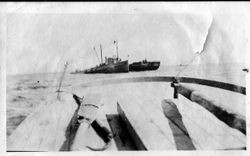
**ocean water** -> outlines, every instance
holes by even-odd
[[[57,90],[60,78],[63,73],[36,73],[34,74],[12,75],[7,75],[7,99],[6,103],[7,107],[7,136],[9,136],[24,119],[38,106],[44,103],[48,100],[48,95],[55,92]],[[220,81],[234,84],[242,86],[246,86],[246,72],[242,71],[245,65],[235,64],[227,64],[223,65],[215,65],[193,66],[189,66],[178,76],[185,76]],[[141,76],[175,76],[184,66],[161,66],[158,70],[154,71],[134,72],[125,73],[117,74],[72,74],[66,73],[62,85],[62,89],[65,90],[69,89],[71,86],[92,81],[99,80],[107,78],[111,78]]]

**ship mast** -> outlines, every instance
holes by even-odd
[[[94,50],[100,64],[100,60],[96,51],[95,47],[93,47]]]
[[[117,60],[119,58],[118,51],[118,40],[116,40],[115,39],[114,44],[116,44],[116,48],[117,56]]]
[[[100,43],[100,47],[101,57],[101,63],[103,63],[102,50],[102,45]]]

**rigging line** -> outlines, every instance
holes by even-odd
[[[98,59],[99,63],[101,63],[97,53],[95,47],[93,47],[93,48]]]
[[[198,53],[196,53],[192,60],[187,64],[179,71],[175,77],[177,77],[175,78],[179,77],[180,73],[181,73],[194,61],[197,56],[201,54],[201,53],[196,54]]]
[[[58,90],[56,91],[57,93],[57,98],[60,99],[60,95],[59,95],[61,91],[60,91],[63,79],[68,65],[68,63],[67,61],[64,65],[64,70],[61,77],[59,84]]]
[[[211,29],[213,22],[213,18],[208,29],[207,36],[206,34],[205,42],[204,42],[202,50],[195,53],[195,55],[191,61],[187,64],[179,71],[175,77],[176,79],[180,74],[180,73],[184,71],[184,69],[186,69],[195,59],[195,58],[203,53],[207,46],[208,40],[208,38],[211,33]]]
[[[84,58],[90,56],[92,54],[90,50],[88,50],[86,54],[87,55],[81,56],[80,57],[78,53],[78,56],[80,58]],[[98,59],[99,61],[99,58]]]

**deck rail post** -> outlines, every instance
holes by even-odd
[[[173,97],[174,99],[178,99],[178,89],[179,83],[180,81],[175,77],[174,77],[172,82],[171,83],[171,87],[175,88],[174,89],[174,93]]]

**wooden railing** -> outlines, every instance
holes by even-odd
[[[170,76],[146,76],[144,77],[138,77],[120,78],[116,78],[100,80],[91,82],[88,82],[80,85],[83,87],[86,87],[102,85],[117,84],[123,83],[150,82],[172,82],[176,80],[180,83],[190,83],[204,85],[217,88],[223,89],[239,93],[245,95],[246,95],[246,89],[245,87],[232,84],[228,83],[211,80],[202,79],[187,77],[179,77],[177,80],[176,77]]]

